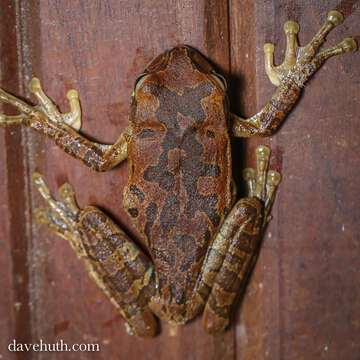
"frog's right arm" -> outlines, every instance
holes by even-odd
[[[266,72],[271,82],[278,87],[273,97],[263,109],[249,119],[243,119],[231,113],[232,121],[232,132],[233,136],[241,137],[260,136],[270,136],[279,126],[293,107],[298,99],[306,81],[314,74],[327,59],[335,55],[349,52],[353,52],[357,50],[357,43],[351,38],[346,38],[340,43],[328,49],[319,49],[323,43],[327,34],[335,27],[343,22],[343,15],[339,12],[334,10],[329,13],[325,23],[311,41],[305,47],[299,47],[297,40],[297,34],[299,31],[299,25],[291,20],[285,23],[284,28],[287,40],[287,47],[284,62],[279,66],[275,67],[273,62],[274,54],[274,45],[269,43],[264,45],[265,59],[265,66]]]

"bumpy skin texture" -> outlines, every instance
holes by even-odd
[[[124,204],[136,227],[143,236],[149,247],[158,275],[158,295],[152,299],[151,307],[157,315],[175,323],[183,323],[188,319],[187,308],[193,301],[195,284],[202,266],[206,252],[231,206],[231,165],[230,142],[226,121],[228,117],[225,92],[213,78],[197,69],[188,53],[193,51],[184,47],[172,50],[167,57],[165,66],[163,70],[154,69],[136,88],[133,105],[135,109],[130,118],[132,137],[128,145],[128,154],[130,169],[129,178],[124,193]]]
[[[155,294],[155,273],[151,262],[119,228],[104,214],[95,207],[87,207],[79,214],[78,225],[86,253],[86,260],[91,266],[89,273],[97,283],[108,295],[123,317],[140,337],[148,337],[154,335],[156,327],[156,321],[148,306],[149,298]]]
[[[0,100],[16,107],[21,113],[16,116],[0,115],[0,126],[24,125],[48,136],[63,150],[96,171],[107,171],[128,157],[130,164],[128,183],[124,190],[124,205],[135,226],[148,246],[151,259],[147,258],[124,232],[96,207],[77,208],[72,185],[66,184],[60,188],[62,202],[53,199],[41,175],[35,173],[32,180],[49,207],[44,210],[35,209],[35,219],[67,240],[83,262],[89,274],[108,297],[126,321],[129,332],[139,337],[150,337],[156,335],[156,320],[153,313],[173,324],[183,324],[204,310],[203,329],[211,334],[219,333],[227,327],[236,297],[242,293],[256,261],[280,174],[268,170],[270,150],[262,145],[257,150],[257,174],[251,169],[246,169],[244,175],[249,188],[248,197],[235,201],[232,186],[230,136],[269,136],[275,131],[295,104],[305,83],[327,58],[342,53],[356,50],[356,43],[350,38],[329,49],[319,49],[330,30],[341,23],[343,19],[339,12],[332,10],[323,26],[310,43],[303,48],[299,47],[296,38],[299,27],[295,22],[287,22],[284,27],[287,39],[287,49],[284,63],[276,68],[273,63],[273,45],[265,44],[265,67],[270,80],[278,87],[270,102],[258,113],[247,120],[229,113],[225,82],[198,52],[188,46],[179,46],[157,57],[146,69],[135,85],[129,117],[130,123],[114,145],[104,145],[89,140],[77,132],[81,125],[81,111],[76,91],[72,90],[67,94],[72,112],[62,115],[42,90],[38,79],[34,78],[30,84],[30,89],[38,99],[40,105],[33,107],[0,88]]]

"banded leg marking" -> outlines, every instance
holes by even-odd
[[[101,144],[89,140],[77,132],[81,126],[81,110],[77,92],[71,89],[67,94],[71,111],[63,114],[59,112],[56,106],[47,96],[42,89],[39,79],[33,78],[29,85],[29,89],[36,97],[39,103],[36,107],[30,105],[0,88],[0,101],[7,103],[15,107],[21,114],[13,116],[0,114],[0,127],[4,127],[16,125],[23,125],[28,127],[51,138],[57,146],[73,157],[81,161],[89,167],[97,171],[105,171],[111,169],[122,161],[127,158],[127,142],[129,138],[129,128],[124,131],[113,145]]]
[[[205,307],[203,318],[203,329],[212,335],[223,331],[229,323],[233,305],[238,296],[244,292],[248,279],[256,262],[260,248],[262,235],[269,219],[269,214],[274,198],[276,188],[280,181],[280,174],[275,171],[268,171],[270,149],[264,146],[260,146],[256,149],[257,167],[257,177],[253,169],[245,169],[244,178],[248,185],[251,196],[238,201],[226,219],[207,257],[207,262],[203,274],[203,280],[207,289],[212,289]],[[205,289],[203,285],[200,289]]]
[[[78,256],[82,261],[89,275],[104,292],[112,303],[118,310],[126,322],[131,333],[138,337],[150,337],[155,335],[157,326],[156,320],[148,306],[149,301],[155,290],[155,272],[151,262],[122,230],[108,217],[97,208],[88,206],[83,209],[79,209],[76,203],[74,192],[70,184],[61,185],[60,192],[63,202],[54,200],[51,195],[49,190],[40,174],[36,173],[33,176],[33,183],[49,206],[45,210],[35,209],[34,213],[36,221],[47,226],[56,233],[68,241]]]
[[[333,56],[344,53],[353,52],[357,50],[357,45],[354,39],[348,38],[337,45],[331,48],[323,50],[319,48],[323,43],[327,34],[335,27],[339,25],[343,22],[343,18],[342,14],[334,10],[329,13],[325,23],[309,43],[305,47],[300,47],[297,40],[297,35],[299,31],[299,25],[293,21],[289,21],[285,23],[284,28],[287,42],[285,58],[282,64],[278,66],[274,66],[274,45],[270,43],[264,44],[265,64],[265,70],[272,84],[278,87],[273,97],[263,109],[249,119],[243,119],[231,113],[233,121],[232,131],[234,136],[242,137],[259,136],[270,136],[279,126],[296,103],[300,95],[302,89],[307,81],[321,66],[327,59]]]

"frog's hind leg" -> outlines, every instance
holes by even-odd
[[[156,334],[156,320],[148,306],[149,299],[155,293],[155,273],[151,262],[138,248],[126,234],[107,216],[96,207],[88,206],[83,209],[79,209],[75,200],[73,188],[70,184],[65,184],[59,189],[64,202],[57,201],[52,198],[49,190],[40,174],[36,173],[33,176],[33,183],[49,206],[46,210],[35,209],[35,217],[38,222],[46,225],[56,233],[68,241],[78,256],[82,260],[89,275],[105,293],[113,304],[119,311],[126,322],[128,331],[138,337],[150,337]]]
[[[270,209],[273,202],[276,188],[280,180],[280,174],[274,171],[267,171],[270,153],[270,149],[264,146],[259,146],[256,151],[257,159],[257,177],[253,169],[244,170],[244,176],[249,188],[249,196],[238,201],[234,206],[224,222],[216,238],[212,247],[208,252],[202,277],[203,285],[199,288],[199,293],[204,295],[207,289],[211,289],[205,308],[203,316],[203,327],[205,331],[211,334],[219,333],[227,327],[235,300],[244,290],[249,276],[255,264],[260,247],[262,234],[269,218]]]

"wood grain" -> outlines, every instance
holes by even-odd
[[[252,139],[246,142],[247,163],[254,165],[254,149],[260,143],[267,143],[273,149],[271,166],[281,172],[283,177],[272,214],[274,218],[268,229],[259,260],[243,302],[236,329],[237,359],[317,359],[321,358],[338,359],[357,359],[359,324],[351,319],[359,315],[359,290],[360,278],[356,273],[360,265],[354,258],[359,245],[359,208],[355,205],[360,186],[358,157],[354,155],[359,145],[360,133],[357,127],[359,107],[355,94],[359,93],[359,52],[330,59],[308,84],[300,101],[278,133],[270,139]],[[254,4],[255,20],[255,43],[254,47],[256,63],[254,87],[257,111],[269,99],[275,89],[266,77],[263,65],[263,44],[268,41],[275,44],[275,55],[277,64],[281,63],[285,44],[283,25],[289,18],[300,23],[300,42],[305,45],[320,27],[331,9],[338,8],[347,16],[343,25],[329,34],[326,46],[334,45],[346,37],[359,35],[359,2],[330,1],[325,4],[305,1],[284,2],[280,1],[261,2],[257,0]],[[236,55],[232,50],[232,65]]]
[[[28,287],[29,279],[29,268],[27,264],[27,258],[29,242],[28,229],[28,196],[26,184],[26,161],[22,161],[27,157],[22,145],[26,137],[24,129],[17,129],[8,129],[0,133],[0,140],[1,156],[0,160],[2,169],[0,182],[1,186],[0,203],[1,215],[0,230],[1,236],[0,249],[0,270],[2,274],[0,281],[1,292],[0,303],[0,311],[1,315],[0,324],[1,335],[0,346],[0,354],[2,358],[21,358],[16,354],[9,354],[7,350],[8,345],[13,338],[20,342],[31,342],[30,309],[30,296]],[[21,62],[21,31],[19,15],[19,7],[12,1],[6,1],[2,4],[8,13],[0,12],[0,32],[7,35],[1,37],[1,45],[0,76],[2,84],[15,93],[21,93],[22,89],[20,84],[21,72],[19,66]],[[23,354],[22,359],[29,359],[31,354]],[[2,106],[3,111],[12,111],[8,107]]]
[[[136,237],[136,233],[122,207],[122,190],[127,178],[127,165],[123,164],[108,173],[97,174],[64,154],[49,141],[35,133],[13,128],[0,131],[0,206],[1,210],[0,235],[0,285],[2,290],[0,297],[0,354],[3,358],[36,359],[232,359],[356,359],[360,351],[359,332],[360,300],[360,261],[357,255],[360,243],[359,176],[359,158],[360,134],[358,125],[359,57],[359,52],[330,60],[308,85],[298,105],[272,140],[254,140],[234,143],[234,173],[238,174],[245,164],[254,164],[253,150],[258,143],[268,143],[273,150],[272,167],[282,172],[283,178],[273,212],[274,218],[268,230],[261,255],[245,296],[235,318],[236,325],[220,336],[213,338],[203,333],[199,319],[179,328],[161,322],[161,334],[154,339],[140,341],[127,335],[122,320],[87,275],[69,245],[46,229],[31,222],[31,209],[44,206],[41,200],[29,185],[29,175],[36,170],[43,174],[54,194],[58,196],[57,187],[67,180],[74,185],[80,205],[95,204],[108,213],[131,235]],[[301,23],[301,43],[309,40],[332,8],[342,9],[347,16],[345,23],[330,34],[328,43],[333,44],[350,35],[359,35],[359,1],[330,1],[325,5],[310,1],[259,1],[131,0],[61,1],[47,0],[27,1],[4,0],[4,11],[0,12],[1,44],[1,86],[17,94],[28,96],[24,86],[33,75],[40,77],[46,91],[63,111],[67,111],[66,91],[73,87],[79,91],[83,114],[83,133],[98,141],[112,143],[126,126],[131,91],[135,80],[152,58],[166,49],[183,42],[195,47],[210,58],[220,72],[228,78],[233,112],[246,116],[252,115],[269,99],[274,90],[265,76],[262,48],[265,41],[270,41],[276,44],[276,59],[279,63],[285,43],[282,25],[289,17]],[[100,343],[100,353],[8,353],[6,347],[12,338],[25,342],[43,341],[53,343],[61,339],[68,343]]]

